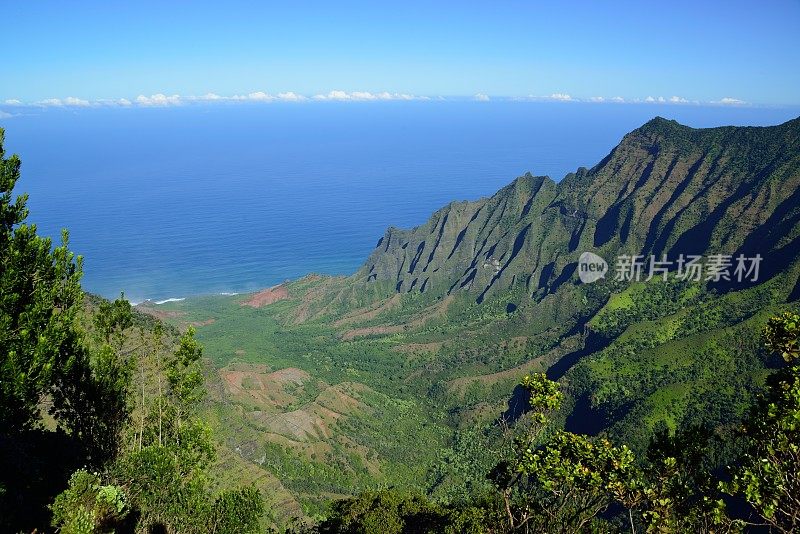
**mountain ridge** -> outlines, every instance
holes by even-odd
[[[550,177],[524,174],[488,198],[450,203],[433,213],[426,223],[411,229],[388,228],[361,268],[338,287],[332,299],[353,305],[356,293],[369,296],[364,304],[404,293],[428,293],[437,298],[466,290],[478,301],[521,285],[533,298],[540,298],[573,279],[578,254],[589,250],[609,259],[621,253],[676,257],[680,254],[768,254],[775,262],[765,261],[765,275],[772,276],[797,258],[800,193],[800,117],[776,126],[692,128],[658,116],[624,136],[611,152],[591,169],[581,168],[555,183]]]

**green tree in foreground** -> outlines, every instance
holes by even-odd
[[[629,510],[629,521],[634,525],[633,516],[640,517],[648,532],[681,532],[714,533],[737,532],[740,527],[727,517],[724,503],[715,478],[710,474],[713,466],[708,463],[708,451],[714,437],[702,427],[688,427],[671,434],[665,430],[657,433],[650,445],[646,460],[643,464],[641,479],[621,501]]]
[[[60,532],[64,534],[90,534],[94,532],[114,532],[120,525],[129,511],[122,488],[110,485],[102,485],[99,475],[82,470],[78,470],[71,476],[69,483],[69,488],[57,496],[54,503],[51,507],[53,514],[53,524],[60,526]]]
[[[0,128],[0,530],[13,531],[46,523],[44,504],[64,485],[70,469],[81,463],[80,450],[72,438],[62,433],[45,432],[42,423],[42,409],[52,392],[65,387],[63,378],[82,365],[85,353],[76,324],[84,298],[80,287],[81,259],[69,251],[67,231],[62,232],[62,245],[53,247],[51,240],[37,235],[36,226],[28,222],[27,195],[14,196],[14,189],[20,177],[20,159],[14,155],[7,158],[3,147],[4,131]]]
[[[130,405],[128,401],[134,359],[132,355],[123,353],[124,333],[132,324],[132,312],[130,303],[122,296],[113,302],[102,301],[93,319],[100,345],[93,351],[81,350],[76,357],[74,364],[60,374],[59,387],[54,390],[52,412],[62,427],[82,444],[88,465],[98,469],[116,458],[121,448],[121,435],[130,418]]]
[[[626,446],[616,447],[605,439],[595,439],[558,430],[541,444],[545,431],[549,425],[548,414],[559,408],[562,397],[558,384],[547,379],[544,374],[525,377],[521,384],[530,394],[530,411],[526,416],[529,422],[523,433],[514,439],[514,452],[511,460],[499,463],[489,475],[503,497],[508,531],[535,532],[580,532],[588,529],[597,516],[625,494],[634,483],[636,476],[633,453]]]
[[[50,240],[37,235],[35,225],[27,224],[26,194],[13,199],[13,190],[20,176],[20,160],[16,155],[6,158],[3,148],[4,132],[0,129],[0,437],[38,426],[39,420],[39,403],[52,387],[59,373],[73,365],[81,350],[79,337],[74,328],[77,314],[82,305],[83,295],[79,283],[81,276],[81,260],[68,250],[68,232],[63,232],[61,246],[53,248]]]
[[[766,394],[757,404],[744,428],[744,434],[749,444],[749,450],[734,473],[733,481],[724,487],[732,494],[741,494],[763,518],[764,523],[776,531],[788,533],[800,531],[800,369],[797,364],[800,357],[800,315],[787,312],[770,320],[765,330],[766,345],[768,349],[781,355],[790,365],[772,377]]]
[[[152,376],[152,382],[167,384],[164,391],[146,384],[144,388],[161,397],[138,407],[151,412],[142,418],[133,417],[128,428],[131,439],[120,437],[119,442],[129,443],[115,461],[107,465],[103,475],[91,475],[80,471],[73,476],[69,489],[60,495],[53,505],[53,525],[65,531],[75,528],[88,533],[121,530],[127,525],[139,532],[160,531],[171,533],[235,533],[256,531],[264,511],[261,496],[257,490],[250,488],[235,489],[213,494],[209,491],[206,470],[216,455],[210,429],[199,417],[198,410],[203,391],[200,346],[194,338],[194,331],[191,327],[181,338],[163,369],[155,368],[156,374],[165,373],[166,377]],[[116,508],[110,508],[107,502],[110,494],[118,496]],[[86,482],[87,477],[95,477],[90,485]],[[131,395],[135,397],[139,393],[132,388]]]
[[[333,503],[331,517],[312,530],[320,534],[363,534],[370,533],[393,534],[437,533],[446,534],[478,534],[486,532],[485,525],[502,520],[499,516],[491,517],[491,509],[484,507],[458,507],[446,506],[432,502],[423,496],[392,490],[365,493],[356,498]]]

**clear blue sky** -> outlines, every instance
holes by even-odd
[[[81,1],[34,1],[3,2],[0,41],[3,52],[0,103],[13,98],[26,102],[71,96],[89,100],[127,98],[158,93],[188,95],[296,92],[308,96],[333,90],[412,93],[418,95],[513,96],[567,94],[580,98],[620,96],[628,100],[662,96],[709,102],[730,98],[757,104],[800,104],[800,1],[586,2],[487,1],[483,2],[282,2],[270,5],[259,2],[151,2]]]

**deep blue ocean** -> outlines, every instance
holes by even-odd
[[[6,150],[22,156],[22,176],[16,191],[30,193],[30,221],[37,223],[41,234],[58,237],[61,227],[70,229],[72,249],[84,256],[84,289],[111,298],[123,291],[130,300],[178,298],[198,294],[250,291],[309,273],[350,274],[359,267],[389,225],[408,227],[423,223],[432,212],[450,201],[488,196],[526,171],[559,179],[580,166],[592,167],[616,145],[623,135],[658,114],[695,127],[726,125],[773,125],[798,116],[798,109],[515,102],[429,102],[263,104],[259,105],[198,105],[153,109],[47,109],[0,120],[6,131]]]

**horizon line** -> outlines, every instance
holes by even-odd
[[[156,93],[149,96],[141,94],[134,98],[95,99],[91,100],[72,96],[31,101],[23,101],[19,99],[6,99],[0,104],[0,108],[13,109],[78,108],[158,108],[205,104],[265,103],[352,102],[382,102],[399,101],[442,102],[446,101],[499,102],[541,102],[607,104],[651,104],[672,105],[782,108],[800,106],[800,104],[759,104],[728,96],[721,97],[716,100],[692,100],[678,96],[652,96],[629,98],[618,96],[609,97],[603,96],[575,97],[567,93],[552,93],[548,95],[490,95],[482,92],[471,95],[420,95],[384,91],[380,92],[331,90],[327,93],[320,93],[309,96],[290,91],[273,94],[261,91],[225,96],[210,92],[203,95],[188,95]],[[0,118],[8,118],[14,114],[0,111]]]

